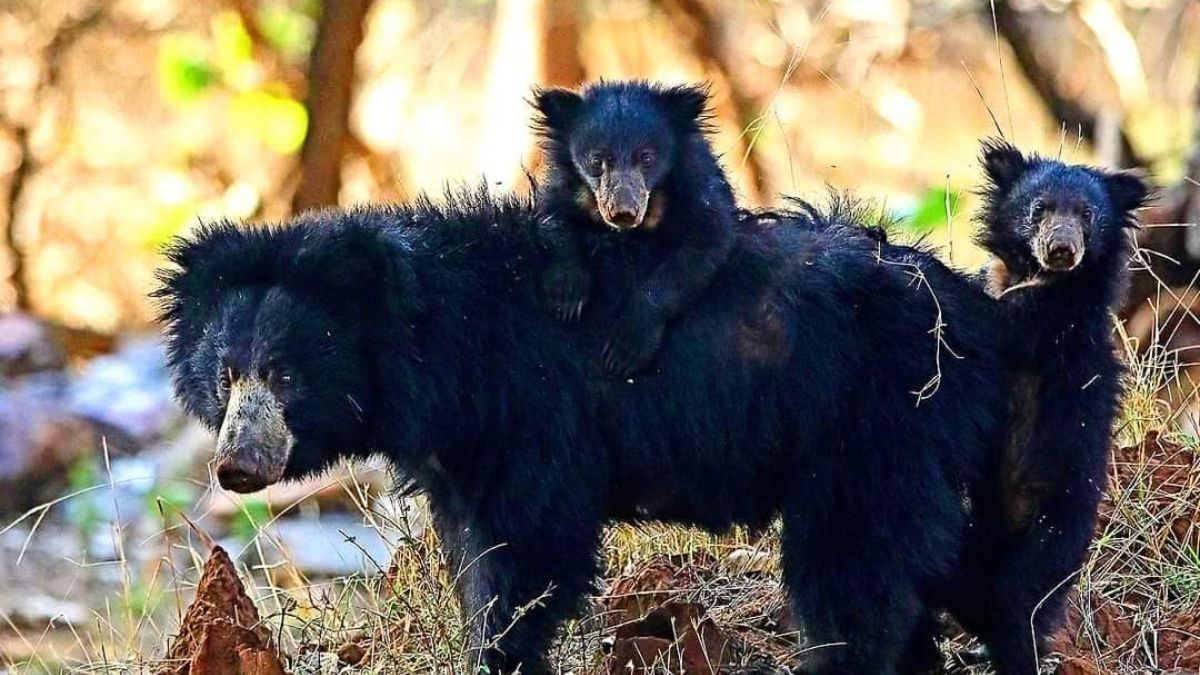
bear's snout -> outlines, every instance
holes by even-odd
[[[1077,219],[1069,217],[1055,217],[1050,220],[1041,236],[1038,237],[1035,250],[1039,264],[1045,269],[1054,272],[1065,272],[1075,269],[1082,260],[1085,248],[1083,226]]]
[[[284,420],[283,406],[265,383],[256,378],[246,378],[232,384],[225,416],[218,435],[215,462],[216,477],[222,488],[239,493],[255,492],[282,479],[294,443],[294,439]]]

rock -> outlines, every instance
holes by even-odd
[[[366,654],[365,648],[357,642],[348,642],[340,647],[336,652],[339,664],[346,666],[355,666],[362,662]]]
[[[61,495],[68,483],[68,469],[79,459],[90,455],[98,445],[98,436],[95,429],[84,421],[63,411],[62,406],[66,382],[64,377],[56,373],[40,373],[19,378],[0,389],[0,513],[20,512]]]
[[[60,345],[47,325],[34,317],[23,313],[0,314],[0,378],[10,378],[36,372],[62,369],[66,363],[66,356]]]
[[[87,608],[79,603],[66,600],[60,600],[43,593],[27,591],[19,594],[14,593],[7,605],[5,612],[13,624],[32,628],[43,629],[50,625],[66,625],[79,626],[87,623],[91,616]]]
[[[776,560],[769,552],[747,547],[741,547],[729,553],[724,562],[729,572],[733,574],[749,574],[768,575],[777,569]]]
[[[282,675],[286,672],[272,642],[271,635],[261,623],[257,608],[247,594],[227,553],[221,547],[214,547],[204,567],[195,598],[186,612],[178,634],[168,653],[167,660],[158,671],[158,675]]]
[[[605,625],[609,627],[618,626],[644,617],[658,607],[688,591],[694,591],[700,588],[702,581],[694,568],[679,566],[664,556],[656,556],[644,564],[633,573],[616,579],[600,602]]]
[[[1196,673],[1200,672],[1200,606],[1196,606],[1191,612],[1181,613],[1169,619],[1165,625],[1156,632],[1158,640],[1157,659],[1159,667],[1165,670],[1178,670],[1183,672]]]
[[[306,574],[321,577],[341,577],[363,572],[377,572],[387,565],[396,542],[386,540],[379,531],[362,523],[360,519],[344,514],[336,514],[319,518],[286,518],[277,520],[268,530],[272,539],[279,542],[283,550],[282,557]],[[268,559],[268,564],[276,562]]]
[[[639,636],[624,640],[617,641],[614,645],[608,672],[613,675],[649,675],[670,667],[667,661],[674,641],[661,638]]]
[[[89,362],[71,382],[68,406],[74,414],[120,432],[142,445],[162,437],[170,428],[182,420],[182,413],[174,401],[169,373],[166,369],[161,342],[156,338],[144,338],[122,344],[114,353],[98,357]]]
[[[218,620],[211,623],[202,630],[195,652],[190,659],[188,670],[174,672],[186,672],[192,675],[286,675],[278,656],[256,640],[254,633],[231,622]]]
[[[1101,671],[1097,665],[1087,659],[1079,657],[1071,657],[1060,662],[1056,670],[1056,675],[1101,675]]]

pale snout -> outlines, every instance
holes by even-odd
[[[1083,259],[1085,248],[1082,226],[1077,219],[1069,217],[1054,217],[1046,224],[1035,245],[1035,253],[1040,265],[1049,271],[1060,272],[1073,270]]]
[[[218,436],[214,462],[217,479],[222,488],[239,493],[255,492],[281,480],[294,444],[294,439],[285,422],[282,404],[265,383],[256,378],[244,378],[231,385],[228,405]]]
[[[596,196],[597,207],[601,217],[609,226],[619,230],[630,230],[639,227],[645,218],[649,199],[649,194],[643,174],[635,170],[620,172],[607,173],[600,179]]]

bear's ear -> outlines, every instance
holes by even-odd
[[[1000,196],[1007,194],[1019,178],[1028,170],[1030,162],[1016,147],[1004,140],[992,138],[984,140],[981,144],[981,163],[984,169],[986,177]]]
[[[663,104],[674,124],[679,127],[703,129],[712,117],[709,109],[710,93],[709,84],[702,85],[681,85],[664,88],[659,93]]]
[[[226,292],[235,287],[269,283],[277,272],[279,259],[274,239],[284,233],[269,227],[247,228],[230,221],[220,221],[201,225],[190,235],[177,238],[166,247],[164,254],[172,266],[158,270],[160,286],[150,295],[160,302],[159,321],[170,331],[198,331],[208,322]]]
[[[1142,173],[1134,171],[1106,173],[1103,178],[1110,202],[1116,210],[1120,212],[1131,225],[1136,223],[1134,211],[1146,205],[1151,196],[1151,190],[1146,178]]]
[[[567,89],[560,88],[534,89],[532,103],[538,114],[538,118],[535,122],[535,130],[544,135],[550,135],[567,131],[573,124],[583,106],[583,98],[577,93]]]
[[[332,222],[319,222],[309,230],[291,262],[287,283],[321,299],[326,306],[336,313],[347,308],[360,313],[363,306],[359,300],[378,301],[377,308],[398,318],[407,316],[422,309],[414,273],[404,257],[400,247],[390,242],[388,232],[380,227],[357,221],[355,214],[330,213],[336,220]]]

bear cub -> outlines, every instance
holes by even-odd
[[[973,523],[962,555],[957,586],[946,594],[951,615],[985,644],[1000,675],[1036,673],[1040,654],[1045,654],[1048,637],[1062,624],[1068,590],[1087,556],[1106,479],[1113,426],[1118,412],[1124,368],[1117,355],[1112,316],[1123,300],[1133,248],[1128,230],[1137,225],[1136,212],[1148,199],[1149,187],[1140,175],[1069,164],[1035,155],[1026,155],[1005,141],[985,141],[981,158],[986,178],[977,242],[994,257],[988,269],[989,292],[996,298],[1007,336],[1006,358],[1012,370],[1009,433],[990,479],[973,496]]]
[[[576,92],[559,88],[535,91],[533,102],[538,114],[535,124],[545,152],[546,170],[537,191],[539,233],[550,259],[541,283],[547,309],[563,323],[577,322],[586,306],[591,281],[587,258],[598,238],[612,231],[650,239],[661,260],[628,301],[611,332],[601,356],[606,371],[626,378],[648,367],[660,346],[667,326],[706,288],[731,253],[736,212],[734,193],[708,141],[708,89],[698,86],[664,86],[641,82],[600,82]]]

